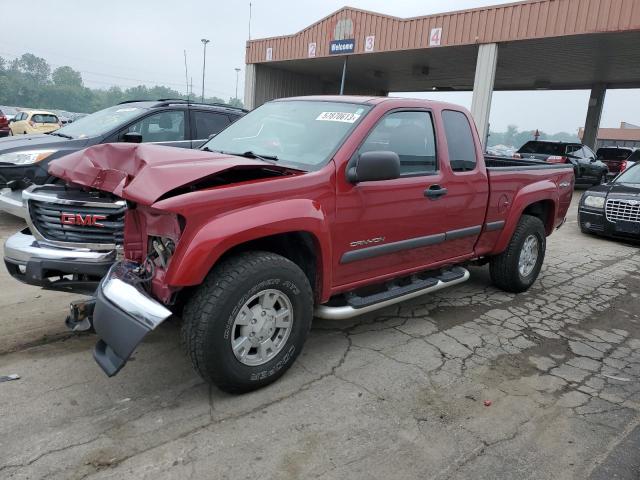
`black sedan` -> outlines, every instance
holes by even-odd
[[[547,141],[537,140],[527,142],[512,156],[527,160],[540,160],[550,163],[569,163],[574,166],[575,182],[577,184],[597,185],[606,182],[608,171],[607,165],[595,157],[597,155],[588,147],[579,143]]]
[[[583,233],[593,233],[623,239],[640,240],[640,164],[636,164],[620,174],[610,183],[593,187],[585,191],[580,200],[578,212],[578,222]]]

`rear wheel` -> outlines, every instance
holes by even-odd
[[[301,351],[310,327],[313,315],[313,295],[307,277],[297,265],[282,256],[266,252],[247,252],[230,258],[215,267],[185,307],[182,335],[184,345],[196,370],[207,381],[230,393],[241,393],[257,389],[275,381],[290,367]]]
[[[490,260],[490,271],[492,282],[499,288],[506,291],[516,293],[528,290],[538,277],[545,256],[546,244],[546,237],[543,223],[539,218],[528,215],[523,215],[518,224],[506,250]]]

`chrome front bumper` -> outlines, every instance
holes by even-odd
[[[27,209],[23,202],[22,194],[22,190],[12,190],[8,188],[0,189],[0,210],[4,211],[12,215],[22,218],[26,220],[28,216]]]
[[[37,240],[30,232],[29,229],[25,229],[8,238],[5,243],[4,248],[4,257],[15,262],[25,264],[29,261],[35,258],[42,259],[60,260],[68,262],[78,261],[95,263],[112,262],[116,260],[116,251],[93,251],[89,249],[70,249],[52,246]]]
[[[172,312],[162,304],[151,297],[140,285],[139,269],[140,265],[129,260],[115,263],[100,284],[96,293],[96,300],[93,316],[93,325],[99,338],[94,350],[94,359],[108,376],[113,376],[124,366],[132,353],[146,335],[171,316]]]
[[[116,250],[106,251],[93,251],[89,249],[77,249],[63,248],[46,244],[34,237],[28,228],[9,237],[4,244],[4,259],[7,270],[15,279],[28,284],[50,289],[92,294],[95,290],[99,281],[107,272],[116,259],[117,254]]]

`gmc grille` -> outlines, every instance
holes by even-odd
[[[124,232],[124,218],[126,207],[113,208],[74,206],[53,203],[29,199],[29,211],[32,223],[44,238],[54,241],[75,243],[122,244]],[[81,215],[84,219],[88,215],[101,215],[107,217],[98,222],[103,226],[95,226],[71,224],[63,224],[61,218],[63,213]]]
[[[614,222],[619,221],[640,222],[640,203],[632,204],[625,200],[609,199],[606,203],[605,213],[607,220]]]

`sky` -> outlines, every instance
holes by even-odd
[[[188,77],[193,78],[193,90],[200,94],[202,86],[202,38],[208,38],[205,95],[226,98],[235,97],[236,79],[235,68],[242,68],[238,78],[238,97],[243,98],[244,61],[246,41],[249,33],[249,1],[189,0],[178,2],[171,0],[111,0],[104,2],[74,0],[17,2],[9,0],[0,0],[0,56],[10,60],[26,52],[43,57],[54,67],[68,65],[81,72],[86,85],[95,88],[107,88],[113,85],[128,87],[140,84],[169,86],[185,93],[186,89],[184,50],[187,54]],[[439,0],[325,0],[312,2],[301,0],[252,0],[251,37],[257,38],[295,33],[346,5],[401,17],[408,17],[510,2],[503,0],[457,0],[446,2]],[[492,131],[504,131],[509,124],[515,124],[522,130],[537,128],[551,133],[560,131],[575,132],[585,121],[589,91],[552,92],[536,91],[532,92],[494,92],[490,122]],[[607,94],[601,127],[617,127],[622,120],[640,125],[640,111],[637,107],[640,90],[609,90]],[[424,94],[417,92],[413,96],[444,100],[470,107],[471,92],[445,92]]]

